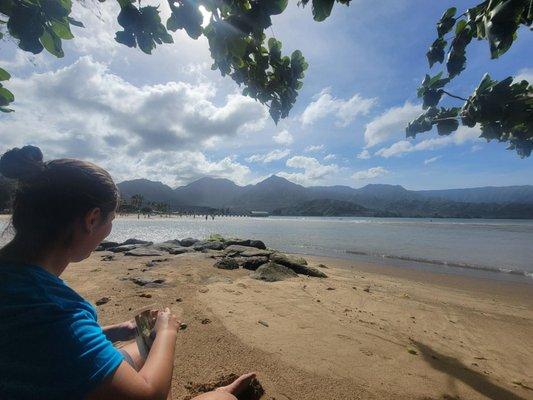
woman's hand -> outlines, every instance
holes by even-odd
[[[175,315],[171,313],[170,309],[168,307],[163,310],[158,311],[155,324],[154,331],[156,335],[160,334],[167,331],[176,334],[180,327],[180,323],[177,319]]]

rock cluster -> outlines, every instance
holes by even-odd
[[[158,243],[136,239],[129,239],[121,243],[104,241],[98,247],[95,251],[110,251],[114,253],[123,253],[127,256],[161,256],[166,253],[177,254],[192,252],[198,252],[211,253],[213,258],[218,258],[214,265],[216,268],[229,270],[243,268],[253,271],[250,277],[270,282],[277,281],[296,276],[300,274],[315,277],[324,278],[328,276],[319,269],[309,266],[304,258],[284,254],[268,248],[262,241],[247,239],[225,239],[218,236],[216,240],[200,240],[192,238],[176,239]]]

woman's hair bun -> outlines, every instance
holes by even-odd
[[[30,180],[39,174],[44,170],[43,155],[41,151],[38,147],[28,145],[21,148],[14,148],[6,152],[0,159],[0,173],[6,177],[22,181],[26,181]]]

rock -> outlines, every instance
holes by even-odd
[[[115,253],[130,251],[139,247],[141,247],[141,245],[129,244],[131,245],[122,245],[115,247],[109,248],[108,250]]]
[[[225,248],[225,252],[226,256],[233,257],[237,256],[248,257],[259,257],[257,256],[267,257],[271,255],[272,251],[257,249],[248,246],[236,245],[230,245]]]
[[[127,256],[162,256],[163,252],[160,251],[153,248],[154,247],[148,246],[150,247],[138,247],[134,249],[125,252],[126,257]]]
[[[266,327],[269,327],[269,325],[266,321],[262,320],[259,320],[258,323]]]
[[[175,254],[174,255],[178,254],[182,254],[191,252],[195,252],[194,251],[193,249],[189,247],[185,247],[181,246],[182,247],[175,247],[167,251],[171,254]]]
[[[281,281],[293,277],[297,277],[297,274],[293,270],[288,268],[284,266],[273,262],[269,262],[260,266],[256,271],[253,271],[250,275],[251,278],[268,282],[272,282]]]
[[[176,302],[182,302],[183,301],[182,298],[178,298],[177,297]]]
[[[134,283],[140,286],[156,286],[165,282],[165,280],[163,279],[152,279],[144,277],[134,277],[130,279],[133,283]]]
[[[130,238],[120,244],[121,246],[124,245],[140,244],[143,245],[150,245],[154,243],[150,241],[148,241],[132,238]]]
[[[270,260],[278,264],[283,265],[291,269],[296,273],[310,276],[324,278],[328,276],[325,273],[313,267],[307,266],[307,263],[304,259],[287,255],[280,253],[274,253],[270,255]],[[305,261],[305,264],[301,263]]]
[[[181,240],[180,241],[181,246],[186,247],[190,247],[194,245],[196,243],[200,241],[198,239],[190,238],[186,238]]]
[[[98,306],[108,303],[110,300],[111,299],[107,297],[103,297],[101,298],[94,303]]]
[[[226,258],[219,259],[214,265],[215,268],[230,270],[239,269],[239,265],[235,259],[226,257]]]
[[[370,293],[370,286],[367,286],[362,290],[368,293]]]
[[[409,347],[408,349],[407,347],[407,352],[413,355],[417,355],[418,354],[417,350],[416,350],[413,348]]]
[[[323,264],[320,264],[316,267],[324,269],[328,269],[328,267],[327,266]]]
[[[104,241],[100,243],[100,245],[94,250],[97,251],[104,251],[110,248],[119,246],[119,244],[118,242],[108,241]]]
[[[266,249],[266,245],[262,241],[258,240],[250,240],[250,244],[249,246],[256,248],[265,250]]]
[[[138,296],[140,297],[146,298],[150,298],[153,296],[150,294],[143,293]]]
[[[331,291],[334,290],[336,289],[332,287],[327,287],[326,291],[327,290]]]
[[[245,269],[251,270],[255,270],[260,266],[266,263],[268,263],[268,258],[265,256],[253,256],[251,257],[237,257],[233,258],[238,264],[240,266]]]
[[[180,323],[179,329],[182,330],[186,329],[188,325],[185,323]]]
[[[202,241],[196,243],[192,246],[195,251],[217,250],[222,250],[225,248],[225,244],[221,242],[215,241]]]
[[[198,291],[201,293],[206,293],[210,290],[208,288],[204,287],[202,289],[201,287]]]
[[[207,318],[204,319],[200,322],[205,325],[206,324],[212,323],[211,322],[211,320]]]
[[[115,256],[113,255],[106,255],[102,257],[102,261],[113,261],[115,258]]]
[[[150,261],[145,263],[146,267],[147,267],[151,268],[155,266],[157,264],[153,261]]]

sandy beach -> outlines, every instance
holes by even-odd
[[[265,391],[264,399],[274,400],[351,399],[533,399],[533,285],[501,282],[438,274],[317,257],[305,257],[311,266],[325,263],[328,278],[314,278],[301,275],[281,282],[268,283],[250,278],[248,269],[224,270],[213,267],[215,251],[138,258],[115,253],[113,261],[101,261],[109,252],[96,252],[85,261],[70,266],[61,278],[92,302],[108,296],[109,301],[97,307],[101,324],[117,323],[132,317],[135,310],[150,304],[161,306],[169,305],[187,327],[179,332],[173,383],[173,399],[183,399],[193,394],[198,385],[215,382],[226,374],[256,371]],[[165,279],[163,284],[138,286],[128,278]]]

